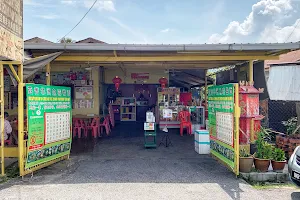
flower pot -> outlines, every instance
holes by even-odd
[[[240,172],[249,173],[251,171],[253,164],[253,157],[240,157],[239,160],[239,170]]]
[[[276,171],[282,171],[284,169],[286,162],[287,161],[276,161],[272,160],[271,162],[273,170]]]
[[[262,172],[264,172],[268,171],[269,166],[270,164],[270,160],[268,159],[264,159],[254,158],[254,164],[256,169]]]

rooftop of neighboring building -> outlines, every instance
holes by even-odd
[[[265,69],[267,69],[272,65],[285,64],[289,64],[300,63],[300,50],[294,50],[296,51],[292,51],[288,53],[280,55],[279,60],[266,60],[265,63]]]

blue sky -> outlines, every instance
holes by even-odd
[[[98,0],[97,4],[76,29],[68,36],[75,40],[83,39],[88,37],[92,37],[108,43],[156,43],[161,44],[204,43],[222,43],[271,42],[300,41],[300,0]],[[37,36],[55,42],[66,34],[80,19],[95,0],[24,0],[24,38],[27,39]]]

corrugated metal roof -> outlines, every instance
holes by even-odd
[[[299,77],[300,71],[300,65],[278,65],[280,66],[275,66],[270,68],[269,77],[267,84],[270,99],[273,100],[296,101],[300,101],[300,81]]]
[[[275,54],[283,50],[295,50],[300,49],[300,42],[294,43],[273,43],[267,44],[263,43],[257,44],[171,44],[110,44],[84,43],[69,43],[65,44],[57,43],[48,44],[30,43],[25,42],[25,49],[48,50],[77,50],[108,51],[114,50],[121,51],[180,51],[184,52],[191,51],[252,51],[267,51],[271,54]]]
[[[271,65],[286,64],[299,63],[300,61],[300,50],[294,50],[296,51],[292,51],[288,53],[280,55],[279,60],[266,60],[265,63],[265,69],[268,69]]]

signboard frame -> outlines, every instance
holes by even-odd
[[[26,158],[25,165],[25,170],[59,159],[70,154],[72,138],[72,126],[71,128],[72,120],[71,88],[67,87],[33,84],[26,84],[27,109],[28,125],[28,141]],[[46,144],[46,125],[45,116],[51,113],[53,117],[57,113],[69,113],[66,118],[54,119],[57,125],[51,133],[53,134],[51,138],[54,141]],[[65,123],[66,128],[70,130],[68,139],[64,136],[60,137],[59,127],[64,126]],[[66,115],[57,115],[61,117]],[[57,138],[64,138],[62,139],[55,139]]]
[[[208,110],[209,126],[210,140],[211,154],[215,157],[228,167],[232,171],[237,175],[239,175],[239,119],[240,115],[239,100],[239,89],[238,84],[223,84],[225,85],[212,86],[208,88]],[[217,115],[223,116],[222,121],[217,121]],[[224,127],[219,123],[225,123]],[[222,133],[218,135],[218,131],[222,131]],[[232,142],[229,141],[228,138],[232,138]],[[233,127],[228,127],[228,125],[226,130],[226,127],[228,124]],[[217,125],[222,127],[217,129]],[[218,116],[218,120],[220,119]]]

